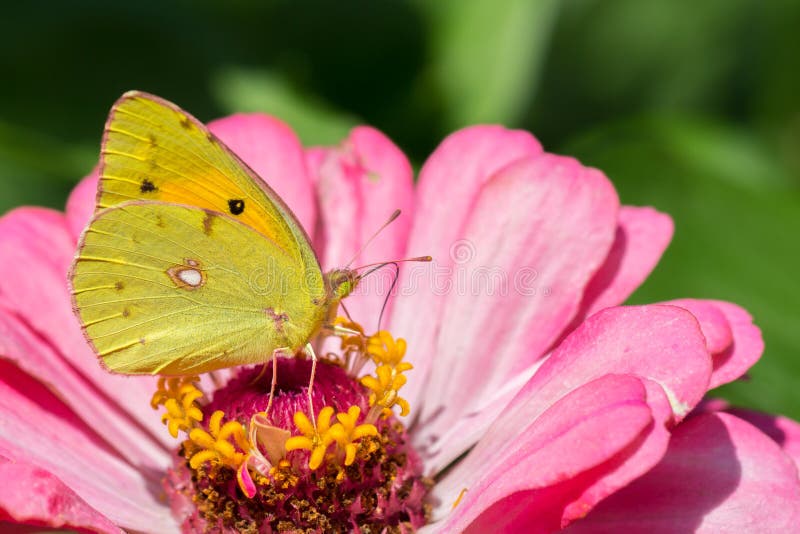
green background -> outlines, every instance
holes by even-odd
[[[364,121],[385,131],[419,165],[447,132],[477,122],[494,122],[532,130],[549,151],[573,155],[607,172],[625,203],[654,206],[673,215],[677,234],[659,267],[631,301],[644,302],[687,296],[729,299],[748,307],[764,331],[768,349],[747,380],[726,387],[720,392],[738,404],[800,417],[800,395],[795,394],[800,377],[800,285],[797,274],[800,221],[800,64],[800,1],[787,0],[447,0],[399,2],[387,0],[245,1],[224,2],[16,2],[3,6],[0,28],[0,212],[22,203],[61,207],[69,190],[95,164],[103,122],[112,102],[125,90],[137,88],[165,96],[206,121],[235,111],[266,111],[289,121],[307,144],[337,143],[351,126]]]

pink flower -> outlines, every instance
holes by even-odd
[[[563,528],[578,532],[784,532],[800,522],[800,484],[797,473],[800,427],[794,421],[758,414],[694,409],[709,389],[740,377],[762,355],[760,332],[743,309],[725,302],[687,300],[642,307],[618,307],[651,271],[672,236],[671,219],[649,208],[621,207],[606,176],[569,158],[546,154],[530,134],[491,126],[471,127],[449,136],[424,165],[415,189],[408,160],[384,135],[368,127],[356,128],[339,147],[303,150],[289,127],[262,115],[239,115],[211,123],[211,129],[275,188],[309,231],[324,267],[344,265],[395,207],[405,212],[356,260],[357,264],[430,253],[434,266],[405,266],[383,326],[408,342],[407,358],[415,367],[402,394],[412,406],[407,428],[426,475],[437,478],[427,498],[433,508],[424,532],[549,532]],[[84,340],[71,309],[65,278],[79,234],[93,210],[96,178],[88,178],[75,189],[63,214],[41,208],[19,208],[0,219],[0,368],[0,520],[94,532],[175,532],[179,526],[164,501],[162,483],[176,444],[149,405],[156,379],[113,376],[102,370]],[[370,328],[385,299],[372,285],[345,301],[352,315]]]

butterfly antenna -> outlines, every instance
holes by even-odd
[[[355,260],[380,233],[390,224],[399,217],[401,213],[401,209],[396,209],[391,215],[385,223],[376,231],[373,234],[358,250],[350,261],[346,265],[348,268]]]
[[[395,268],[395,274],[381,309],[378,322],[378,330],[380,330],[382,320],[388,301],[389,297],[396,286],[399,278],[399,263],[404,262],[428,262],[432,261],[431,256],[422,256],[418,257],[366,265],[352,269],[357,270],[369,268],[369,270],[357,276],[356,280],[360,281],[361,279],[382,268],[390,265]]]
[[[377,331],[381,330],[382,319],[388,303],[388,300],[394,289],[398,281],[399,275],[399,265],[394,262],[389,263],[395,268],[395,272],[394,277],[383,303],[380,313],[377,327]]]
[[[420,257],[409,258],[384,262],[381,262],[363,265],[352,269],[352,270],[357,271],[369,268],[371,269],[362,274],[358,275],[357,280],[360,280],[379,269],[387,265],[393,264],[395,265],[404,262],[428,262],[432,261],[432,256],[418,256]]]

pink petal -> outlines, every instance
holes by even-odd
[[[733,334],[724,314],[712,302],[708,301],[689,299],[680,299],[676,300],[668,301],[665,304],[675,305],[686,309],[692,313],[698,321],[706,341],[707,348],[712,355],[719,353],[727,349],[733,341]]]
[[[506,408],[503,417],[495,423],[493,432],[511,416],[525,421],[534,420],[546,409],[570,391],[608,373],[631,374],[653,382],[661,387],[669,400],[672,423],[681,420],[699,401],[706,391],[711,369],[711,363],[699,325],[693,316],[685,310],[674,306],[652,305],[651,306],[607,308],[589,318],[565,340],[542,365]],[[448,434],[448,439],[429,442],[421,441],[418,445],[425,455],[427,470],[434,473],[464,452],[465,443]],[[475,469],[493,455],[492,447],[484,439],[476,445],[469,457],[470,462],[460,462],[458,469]],[[511,425],[501,435],[514,435],[518,428]],[[661,417],[660,402],[650,406]],[[454,423],[442,423],[445,429]]]
[[[649,379],[662,386],[670,401],[674,420],[679,421],[698,403],[706,391],[711,369],[711,363],[700,328],[694,316],[679,307],[662,305],[649,305],[608,308],[597,313],[588,319],[559,346],[522,391],[535,391],[538,401],[546,405],[562,395],[564,391],[607,373],[626,373]]]
[[[571,330],[586,317],[604,308],[622,304],[646,278],[655,267],[672,238],[674,227],[672,220],[669,216],[649,207],[622,206],[619,212],[618,225],[614,242],[610,251],[603,264],[586,288],[581,305],[581,310],[573,323]]]
[[[713,356],[714,370],[708,388],[713,388],[740,378],[757,362],[764,350],[764,344],[760,329],[753,324],[752,318],[746,310],[734,304],[722,301],[710,300],[682,299],[668,302],[667,304],[677,305],[689,310],[696,316],[707,339],[708,348]]]
[[[153,492],[150,480],[95,439],[92,434],[66,406],[42,386],[8,363],[0,362],[0,430],[0,454],[12,461],[31,465],[49,471],[92,507],[115,523],[127,529],[151,532],[174,532],[177,528],[168,510]],[[30,493],[24,488],[16,488],[24,496]]]
[[[0,308],[13,311],[14,315],[75,368],[92,387],[98,388],[107,398],[133,417],[141,427],[170,447],[175,446],[148,403],[155,388],[155,380],[151,377],[132,377],[112,375],[102,368],[93,352],[86,342],[73,311],[67,284],[67,273],[74,254],[74,239],[68,228],[65,217],[57,212],[41,208],[18,208],[0,218],[0,275]]]
[[[118,454],[133,465],[154,472],[163,470],[170,462],[170,457],[165,448],[161,446],[119,407],[100,392],[38,336],[12,314],[0,308],[0,358],[8,359],[31,376],[36,378],[62,400],[85,421],[89,422],[100,435],[110,438],[108,443],[117,450]]]
[[[75,243],[94,213],[97,188],[99,177],[97,169],[88,176],[79,182],[72,191],[68,199],[66,206],[66,213],[67,225]]]
[[[122,530],[93,508],[55,476],[47,471],[25,463],[3,462],[0,466],[0,520],[5,520],[43,527],[70,529],[101,533],[122,533]]]
[[[257,492],[257,487],[251,477],[248,468],[247,461],[244,461],[239,467],[236,474],[238,485],[247,498],[253,498]]]
[[[723,301],[713,300],[712,303],[720,309],[726,318],[733,334],[733,344],[720,354],[714,354],[714,371],[711,382],[710,387],[716,387],[740,378],[759,360],[764,350],[764,342],[760,328],[753,324],[752,316],[744,309],[735,304]]]
[[[800,523],[800,486],[795,465],[772,440],[749,424],[728,413],[698,415],[687,420],[675,430],[667,453],[659,464],[644,476],[601,503],[585,520],[573,524],[567,532],[622,532],[651,534],[695,532],[701,533],[740,532],[793,532]]]
[[[462,234],[469,257],[458,263],[442,311],[438,341],[428,387],[435,394],[425,400],[421,417],[425,424],[418,436],[424,440],[431,431],[438,431],[442,421],[455,421],[459,411],[467,414],[519,373],[539,359],[571,320],[580,303],[584,287],[606,256],[613,239],[617,216],[618,200],[613,187],[600,172],[583,167],[573,159],[548,155],[511,164],[485,184],[473,208]]]
[[[302,147],[295,133],[284,123],[272,117],[262,114],[238,114],[213,121],[208,124],[209,129],[217,136],[264,180],[286,203],[309,235],[313,235],[316,223],[316,208],[312,184],[306,166]]]
[[[800,469],[800,424],[793,420],[783,416],[772,415],[754,411],[737,408],[724,410],[752,424],[776,442],[781,448],[795,463]]]
[[[452,254],[463,234],[463,227],[483,184],[500,169],[519,159],[540,154],[542,150],[538,142],[527,132],[510,130],[497,126],[473,126],[459,131],[447,137],[430,157],[421,170],[417,191],[414,219],[407,253],[414,255],[432,255],[435,265],[409,265],[403,270],[410,271],[406,280],[415,280],[395,303],[390,328],[394,335],[406,338],[408,342],[408,360],[415,365],[414,377],[403,390],[403,396],[407,398],[414,410],[434,356],[436,334],[439,328],[444,295],[433,286],[452,265]],[[443,283],[450,279],[445,276]]]
[[[670,437],[667,427],[672,415],[669,401],[663,389],[652,381],[643,380],[647,390],[647,401],[653,413],[653,425],[641,437],[639,441],[613,461],[580,476],[583,480],[576,480],[571,484],[577,489],[585,484],[583,491],[564,510],[561,521],[562,528],[575,520],[582,518],[598,503],[650,470],[658,463],[666,452]],[[526,513],[522,521],[528,522],[533,519]]]
[[[487,439],[492,442],[493,454],[475,470],[457,467],[434,487],[432,497],[441,500],[440,511],[449,511],[452,502],[462,487],[466,489],[463,499],[438,528],[444,532],[460,532],[466,529],[476,532],[502,532],[508,507],[492,508],[493,503],[509,504],[507,500],[524,494],[531,521],[542,533],[559,527],[564,510],[582,490],[583,484],[575,488],[572,483],[580,474],[603,464],[632,447],[652,423],[651,413],[645,399],[645,389],[639,380],[631,376],[608,375],[570,392],[531,422],[523,419],[502,417],[506,424],[494,427],[487,433]],[[516,435],[506,435],[506,427],[516,425]]]
[[[413,171],[406,157],[386,136],[371,127],[357,127],[353,131],[340,147],[327,149],[314,149],[308,152],[308,165],[315,180],[320,208],[320,232],[315,236],[316,248],[325,269],[343,267],[352,261],[352,266],[402,259],[404,255],[413,214]],[[387,268],[364,278],[345,304],[356,321],[361,322],[370,333],[376,328],[378,317],[395,274],[393,268]],[[402,215],[382,231],[363,253],[354,256],[385,222],[395,209],[402,209]]]

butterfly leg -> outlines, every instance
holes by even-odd
[[[344,335],[353,336],[363,336],[362,333],[355,330],[337,325],[330,325],[328,328],[330,332],[336,335],[340,336]]]
[[[316,418],[313,406],[313,400],[312,395],[317,363],[317,357],[312,345],[309,342],[306,346],[306,351],[310,356],[312,361],[312,365],[308,389],[308,402],[310,419],[316,431]]]
[[[278,348],[273,351],[272,356],[272,376],[271,385],[268,403],[266,410],[263,413],[268,416],[273,402],[277,381],[277,360],[278,356],[285,356],[291,352],[286,348]],[[262,377],[266,368],[266,363],[258,377],[258,378]]]
[[[362,332],[336,324],[331,324],[324,327],[327,331],[336,336],[343,338],[355,336],[360,337],[363,341],[363,347],[350,349],[346,352],[344,362],[346,370],[350,376],[355,376],[358,374],[369,359],[366,348],[368,337]]]

